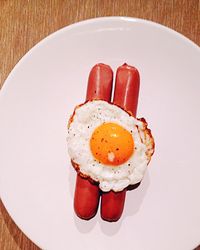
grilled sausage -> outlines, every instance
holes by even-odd
[[[140,80],[139,73],[136,68],[133,67],[126,64],[124,64],[117,69],[115,86],[114,97],[113,103],[132,113],[133,116],[136,116],[137,107],[139,91]],[[124,207],[125,200],[126,196],[126,190],[125,188],[122,192],[117,192],[111,191],[102,193],[101,204],[101,216],[103,220],[110,221],[117,221],[121,217]]]
[[[98,185],[93,184],[88,180],[78,175],[77,176],[76,185],[74,197],[74,209],[76,213],[80,218],[88,220],[92,218],[96,213],[98,209],[99,199],[100,195],[100,191]],[[90,100],[99,99],[107,101],[110,101],[111,97],[112,90],[113,74],[112,69],[108,65],[102,64],[96,64],[91,70],[89,76],[87,90],[86,101]]]

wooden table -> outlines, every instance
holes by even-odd
[[[63,0],[0,0],[0,87],[2,87],[5,80],[14,66],[25,53],[38,42],[49,34],[65,26],[78,21],[90,18],[102,16],[126,16],[142,18],[157,22],[167,26],[181,33],[199,45],[200,45],[200,0],[194,0],[128,0]],[[12,220],[1,202],[0,205],[0,250],[17,250],[21,249],[28,250],[38,249],[19,229]]]

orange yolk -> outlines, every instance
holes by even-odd
[[[134,142],[131,133],[121,126],[117,124],[113,123],[104,123],[95,129],[90,140],[90,145],[91,151],[94,157],[100,162],[104,164],[109,165],[116,166],[126,162],[131,156],[133,154],[134,148]]]

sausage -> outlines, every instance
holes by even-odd
[[[124,64],[117,69],[115,86],[114,97],[113,103],[132,113],[133,116],[136,116],[138,97],[139,93],[140,79],[138,70],[135,68],[126,64]],[[123,212],[126,195],[126,189],[122,190],[124,191],[119,192],[115,192],[111,191],[106,193],[102,193],[101,204],[101,217],[105,220],[110,222],[119,220]]]
[[[90,72],[88,81],[87,92],[86,100],[91,100],[98,99],[108,101],[110,102],[111,98],[112,91],[113,73],[112,69],[108,65],[100,63],[96,65],[95,65]]]
[[[89,180],[85,179],[79,175],[77,173],[76,184],[76,185],[74,197],[74,209],[78,217],[82,218],[83,219],[88,220],[95,216],[96,213],[98,208],[99,200],[99,196],[100,194],[98,185],[92,184]]]
[[[140,78],[138,70],[134,67],[124,64],[117,69],[116,78],[115,89],[114,94],[114,98],[113,102],[124,109],[131,112],[133,116],[136,116],[138,100],[140,83]]]
[[[123,191],[117,192],[111,191],[102,193],[101,202],[101,215],[102,219],[107,221],[112,222],[119,220],[123,212],[124,205],[126,196],[126,190],[124,189]]]
[[[99,202],[100,192],[98,185],[92,184],[89,180],[85,179],[78,175],[77,175],[75,191],[74,198],[74,209],[78,217],[88,220],[95,216],[97,211]],[[86,101],[95,99],[99,99],[107,101],[110,101],[111,97],[112,90],[113,74],[112,69],[108,65],[102,64],[97,64],[91,69],[88,80],[87,92],[86,97]]]

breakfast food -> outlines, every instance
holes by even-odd
[[[83,219],[91,219],[96,213],[98,208],[100,195],[100,190],[97,183],[92,183],[87,179],[82,178],[79,174],[77,174],[76,185],[74,197],[74,209],[77,215],[78,216]],[[86,101],[97,99],[108,101],[110,101],[111,97],[112,88],[113,80],[113,74],[112,69],[108,66],[104,64],[96,64],[91,70],[89,75],[88,84],[87,88]]]
[[[150,131],[144,118],[140,119],[135,119],[139,89],[139,73],[135,68],[125,64],[118,68],[116,76],[115,90],[113,103],[110,103],[112,87],[113,73],[110,67],[104,64],[96,64],[90,72],[88,84],[86,102],[76,107],[69,121],[68,128],[68,149],[72,164],[78,173],[74,201],[74,206],[76,214],[83,219],[90,219],[96,214],[101,192],[101,216],[104,220],[111,221],[116,221],[120,218],[123,211],[127,187],[140,182],[143,177],[148,164],[154,151],[154,141]]]
[[[128,186],[140,182],[144,174],[144,172],[152,154],[152,138],[144,119],[136,119],[128,113],[117,106],[101,100],[97,100],[88,102],[76,108],[70,122],[68,133],[68,149],[72,162],[76,169],[83,177],[92,179],[93,181],[98,182],[100,189],[104,192],[113,191],[117,192],[121,191]]]

